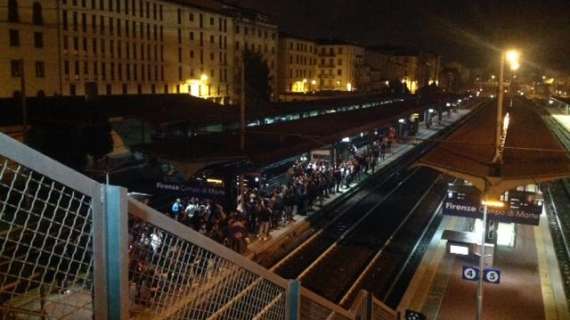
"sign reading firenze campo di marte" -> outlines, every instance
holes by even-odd
[[[496,208],[488,207],[488,219],[509,223],[515,223],[531,225],[539,225],[540,215],[542,211],[542,202],[535,201],[534,194],[527,192],[510,192],[508,201],[503,208]],[[482,218],[483,208],[480,204],[480,192],[473,190],[464,187],[459,190],[450,190],[442,208],[444,215],[448,215],[475,218]]]
[[[225,190],[222,188],[209,186],[204,184],[200,185],[178,184],[170,183],[157,182],[155,186],[157,190],[162,191],[174,192],[181,193],[186,193],[195,196],[200,196],[221,197],[225,196]]]

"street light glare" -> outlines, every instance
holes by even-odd
[[[518,70],[520,67],[520,61],[519,63],[520,57],[520,53],[518,50],[510,49],[512,50],[508,50],[505,54],[505,57],[508,63],[510,64],[511,70]]]

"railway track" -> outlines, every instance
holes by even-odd
[[[344,238],[333,245],[331,249],[324,253],[315,265],[300,275],[302,284],[334,302],[341,302],[345,294],[361,274],[370,270],[368,266],[371,261],[377,260],[379,255],[385,250],[386,246],[409,218],[417,206],[418,200],[424,198],[429,192],[437,174],[427,170],[420,170],[411,178],[407,180],[385,199],[380,206],[376,207]]]
[[[568,303],[570,303],[570,217],[566,214],[560,214],[569,212],[570,208],[570,190],[568,186],[568,180],[549,184],[545,189],[545,203],[547,216],[555,250],[564,284],[564,288]]]
[[[444,192],[443,181],[438,178],[438,174],[428,169],[415,169],[408,172],[403,178],[388,180],[324,231],[310,239],[273,268],[280,275],[290,278],[299,278],[303,285],[330,300],[348,306],[358,291],[363,288],[368,289],[365,283],[382,278],[384,291],[394,287],[388,279],[401,279],[402,273],[398,274],[410,260],[410,255],[418,246],[418,238],[425,234],[424,230],[427,224],[434,222],[432,218]],[[339,226],[346,226],[352,220],[352,225],[339,234]],[[378,289],[373,291],[378,298],[385,298]],[[385,272],[389,265],[391,272]]]
[[[415,206],[392,234],[375,258],[370,261],[365,270],[340,302],[344,305],[350,305],[359,290],[364,289],[368,291],[391,307],[396,308],[400,300],[424,254],[428,244],[440,223],[442,217],[439,210],[447,188],[447,180],[439,178],[435,181],[415,205]]]
[[[329,220],[327,224],[299,245],[292,251],[272,266],[265,265],[283,277],[291,279],[299,278],[304,286],[334,302],[349,307],[360,289],[367,289],[377,297],[393,306],[397,305],[406,288],[422,258],[428,243],[440,222],[439,207],[446,191],[446,182],[430,169],[409,169],[410,164],[432,147],[432,143],[423,143],[418,150],[407,155],[404,167],[397,170],[402,173],[379,180],[362,190],[340,207],[334,219]],[[454,130],[451,128],[439,136],[445,136]]]

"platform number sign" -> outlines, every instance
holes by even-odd
[[[487,282],[494,284],[500,284],[501,274],[500,270],[496,269],[488,268],[484,270],[484,280]]]
[[[419,312],[407,309],[405,315],[405,320],[426,320],[427,318],[425,315]]]
[[[469,266],[463,266],[463,271],[462,276],[464,280],[475,281],[479,280],[479,270],[477,267]]]

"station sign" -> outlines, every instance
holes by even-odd
[[[494,284],[500,284],[501,274],[500,270],[491,268],[488,268],[484,270],[484,281]]]
[[[405,320],[426,320],[427,318],[425,315],[419,312],[407,309],[405,313]]]
[[[223,198],[225,195],[225,190],[223,187],[208,185],[210,184],[202,184],[194,183],[182,184],[172,183],[156,182],[155,184],[156,192],[168,193],[173,194],[178,194],[186,196],[206,197],[215,198]]]
[[[542,201],[535,193],[520,191],[513,191],[508,193],[508,198],[503,208],[487,207],[488,219],[508,223],[514,223],[530,225],[539,225],[540,217],[542,210]],[[442,207],[443,214],[447,215],[474,218],[482,218],[483,214],[483,207],[481,204],[481,193],[473,187],[469,186],[454,186],[448,190],[448,194]]]
[[[472,281],[478,281],[480,276],[479,268],[471,266],[463,266],[462,278],[465,280]]]
[[[499,284],[501,279],[501,270],[494,268],[485,268],[483,271],[483,281],[494,284]],[[474,266],[463,266],[462,277],[464,280],[473,281],[479,281],[481,274],[479,268]]]

